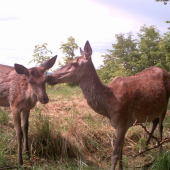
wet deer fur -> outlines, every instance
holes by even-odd
[[[46,92],[45,85],[47,78],[47,76],[43,73],[47,70],[51,68],[54,64],[57,56],[56,56],[43,63],[41,66],[28,69],[21,65],[15,63],[15,67],[8,66],[0,64],[0,106],[6,107],[10,107],[12,111],[14,124],[15,126],[18,145],[18,164],[21,165],[23,164],[22,154],[22,150],[21,146],[22,138],[21,119],[20,114],[22,111],[23,121],[24,143],[24,152],[29,153],[28,142],[28,122],[30,111],[36,104],[37,100],[43,104],[47,104],[49,100],[47,95]]]
[[[82,56],[77,58],[62,68],[49,75],[47,81],[51,85],[59,83],[65,83],[77,81],[79,82],[79,85],[88,103],[94,111],[109,118],[111,124],[116,130],[116,139],[114,145],[114,149],[113,154],[111,158],[111,164],[112,162],[111,170],[115,170],[116,165],[119,160],[119,170],[123,170],[122,161],[122,151],[125,135],[129,127],[131,127],[137,120],[137,123],[143,123],[152,121],[153,125],[151,131],[152,134],[159,122],[160,141],[162,138],[162,132],[163,128],[162,123],[166,114],[167,106],[170,94],[170,75],[167,71],[162,69],[158,67],[152,67],[145,70],[137,74],[127,77],[118,77],[114,78],[112,82],[107,86],[102,84],[97,74],[91,59],[92,51],[91,47],[88,41],[87,41],[84,48],[84,51],[80,50]],[[149,136],[147,142],[148,144],[151,137]]]

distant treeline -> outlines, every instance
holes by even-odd
[[[97,70],[98,73],[102,81],[106,82],[106,83],[111,81],[114,77],[119,76],[125,76],[134,74],[139,72],[145,69],[146,68],[153,66],[157,66],[165,69],[170,72],[170,31],[167,32],[162,35],[161,35],[159,30],[154,26],[147,27],[146,25],[145,25],[140,28],[139,34],[138,32],[134,39],[132,34],[131,32],[126,35],[122,33],[118,34],[115,35],[116,39],[116,43],[111,45],[113,49],[109,50],[107,50],[107,54],[106,54],[102,56],[103,58],[104,64],[100,66],[99,70]]]

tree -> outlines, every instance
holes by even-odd
[[[136,66],[137,61],[139,60],[139,56],[137,46],[137,41],[136,39],[132,39],[132,33],[128,33],[126,37],[125,36],[125,35],[121,33],[115,35],[116,40],[116,44],[112,44],[113,49],[111,50],[107,50],[108,53],[100,57],[103,57],[103,63],[104,63],[101,67],[100,65],[100,69],[98,72],[101,79],[105,82],[110,82],[114,77],[119,76],[124,76],[131,75],[134,70]]]
[[[79,49],[78,48],[78,46],[75,42],[75,39],[71,36],[67,38],[67,43],[63,43],[62,41],[61,46],[59,49],[63,51],[61,52],[65,54],[65,56],[63,58],[64,63],[63,65],[60,61],[59,64],[61,66],[62,68],[62,66],[67,64],[71,61],[76,58],[75,53],[74,54],[75,50]]]
[[[164,66],[165,64],[164,68],[169,71],[170,71],[170,31],[164,34],[162,39],[159,44],[159,48],[162,53],[163,53],[165,57]]]
[[[51,51],[47,49],[47,45],[49,44],[45,43],[40,46],[41,45],[35,45],[35,48],[33,52],[34,52],[33,59],[27,64],[33,63],[31,62],[35,62],[37,67],[39,65],[41,64],[45,61],[50,59],[52,57],[52,53]]]
[[[112,55],[108,53],[109,54],[106,54],[100,57],[106,58],[107,57],[111,59],[109,60],[108,58],[107,62],[105,59],[105,65],[101,65],[99,70],[97,70],[97,72],[100,78],[103,82],[103,83],[107,83],[106,84],[112,81],[114,77],[115,78],[117,76],[127,76],[128,74],[124,68],[123,68],[121,64],[119,64],[115,61],[112,58],[111,60],[112,56]]]
[[[156,0],[156,2],[164,2],[164,5],[166,5],[169,0]]]
[[[139,57],[138,52],[137,45],[137,41],[136,39],[132,39],[132,34],[130,31],[125,38],[125,35],[121,33],[116,35],[115,37],[116,37],[117,42],[116,44],[112,44],[113,50],[110,50],[110,51],[114,57],[116,59],[114,59],[117,63],[122,65],[123,69],[129,74],[133,74],[132,73],[136,67],[136,62],[137,62]]]
[[[107,50],[108,53],[102,56],[104,58],[103,63],[104,63],[101,67],[100,65],[100,70],[98,70],[99,76],[100,76],[102,80],[111,82],[110,81],[116,76],[122,76],[131,75],[139,72],[145,69],[146,68],[153,66],[158,66],[167,70],[170,71],[170,32],[166,33],[165,33],[163,37],[160,34],[158,29],[154,26],[146,27],[146,25],[145,25],[140,28],[140,30],[138,34],[137,33],[138,38],[136,39],[132,39],[132,33],[127,34],[126,38],[125,35],[121,33],[116,35],[116,43],[112,45],[113,49],[111,50]]]
[[[59,49],[63,51],[61,52],[65,54],[65,56],[63,58],[64,63],[62,65],[61,61],[57,62],[60,64],[57,64],[61,67],[62,67],[70,62],[76,58],[75,54],[75,50],[79,49],[78,48],[78,46],[75,42],[75,39],[71,36],[67,38],[67,43],[63,43],[62,41],[61,46]],[[73,82],[75,83],[66,83],[70,86],[77,86],[78,84],[78,82]]]
[[[170,1],[168,0],[156,0],[156,2],[164,2],[164,5],[168,5],[166,4]],[[170,23],[170,21],[165,21],[166,23]],[[168,29],[170,30],[170,26]]]
[[[164,53],[161,52],[159,48],[159,44],[161,40],[161,36],[158,29],[154,26],[146,27],[146,25],[145,25],[140,28],[140,32],[138,33],[139,41],[139,50],[140,54],[141,54],[139,63],[138,67],[138,71],[142,71],[144,69],[155,65],[164,68],[165,66],[165,58]]]

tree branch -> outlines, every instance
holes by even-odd
[[[150,148],[147,148],[142,151],[141,150],[138,154],[132,155],[132,157],[136,157],[144,153],[145,152],[149,151],[153,149],[157,148],[164,143],[169,142],[170,140],[170,138],[166,138],[160,142],[159,142],[158,138],[152,135],[146,128],[147,120],[146,121],[145,127],[142,123],[137,123],[137,119],[133,125],[134,126],[138,125],[142,126],[142,127],[145,131],[146,133],[147,131],[147,135],[148,133],[151,137],[152,138],[156,140],[157,142],[157,144]]]

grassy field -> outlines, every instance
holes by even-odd
[[[29,122],[30,122],[29,131],[29,145],[31,157],[29,158],[25,155],[23,155],[24,161],[23,169],[44,170],[94,170],[98,169],[103,170],[110,169],[111,163],[111,156],[113,152],[114,143],[116,135],[115,130],[111,127],[108,119],[94,112],[87,104],[79,87],[71,87],[58,85],[47,90],[50,100],[49,104],[43,105],[39,103],[35,107],[31,112]],[[168,170],[170,166],[170,154],[169,150],[170,146],[170,142],[163,144],[163,153],[159,155],[159,148],[147,152],[137,157],[132,156],[144,149],[147,136],[146,132],[139,126],[135,126],[130,128],[126,136],[123,152],[123,161],[124,169],[132,170],[136,169],[143,170],[141,169],[158,170]],[[12,115],[9,108],[0,108],[0,169],[5,169],[9,168],[17,169],[16,159],[17,153],[17,143],[15,135],[15,131],[12,119]],[[168,112],[164,122],[164,129],[163,138],[170,137],[170,110]],[[154,163],[149,167],[142,168],[142,165],[154,161]],[[157,143],[152,138],[150,146],[151,146]],[[157,129],[153,135],[158,136],[158,131]],[[148,122],[147,128],[149,131],[150,125]]]

